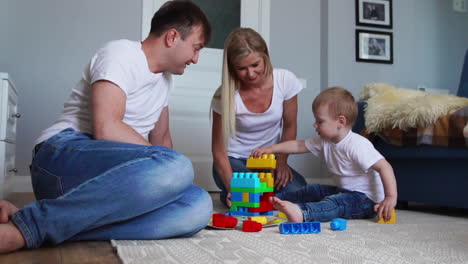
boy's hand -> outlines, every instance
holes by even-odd
[[[270,154],[272,153],[272,149],[270,145],[269,147],[261,147],[254,150],[252,152],[251,156],[256,157],[254,158],[258,158],[260,157],[264,154]]]
[[[375,205],[374,208],[374,209],[378,216],[378,219],[382,219],[382,218],[386,221],[390,220],[391,216],[391,210],[395,208],[397,201],[396,197],[387,196],[382,202],[381,202]]]

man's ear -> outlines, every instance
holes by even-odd
[[[341,115],[339,115],[338,118],[338,123],[344,127],[347,125],[347,118],[345,116]]]
[[[179,32],[175,29],[170,29],[166,31],[165,36],[165,43],[167,47],[171,47],[175,45],[179,36]]]

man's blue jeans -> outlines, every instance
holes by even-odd
[[[301,175],[296,171],[290,167],[293,174],[293,181],[287,183],[285,187],[278,190],[275,190],[275,194],[287,192],[296,190],[301,188],[307,185],[305,180],[302,175]],[[239,159],[231,157],[228,157],[233,172],[270,172],[270,170],[253,170],[246,167],[246,159]],[[229,192],[224,185],[223,180],[222,182],[221,177],[213,165],[213,177],[216,184],[221,190],[220,197],[221,202],[227,207],[226,201],[227,193]]]
[[[108,141],[94,140],[88,135],[70,129],[66,129],[44,142],[33,158],[31,169],[33,188],[37,201],[23,208],[12,216],[12,220],[23,234],[28,248],[36,248],[45,243],[56,244],[66,240],[152,239],[186,236],[190,236],[205,227],[209,220],[212,212],[212,201],[207,192],[192,184],[193,178],[193,168],[190,160],[173,150],[162,146],[147,146]]]
[[[275,195],[280,199],[289,201],[297,204],[303,212],[304,222],[316,221],[325,222],[330,221],[335,218],[356,219],[370,218],[375,217],[374,207],[375,203],[371,200],[363,193],[355,191],[351,191],[334,186],[317,184],[308,184],[308,185],[296,191],[282,193]]]

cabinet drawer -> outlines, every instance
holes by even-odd
[[[9,80],[2,79],[0,82],[0,101],[1,105],[0,110],[0,140],[4,140],[12,143],[16,143],[16,129],[17,121],[20,116],[18,112],[17,104],[18,100],[16,92],[8,81]]]

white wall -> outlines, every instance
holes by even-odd
[[[468,47],[468,35],[466,29],[468,25],[468,13],[461,13],[453,11],[451,1],[429,0],[393,0],[393,30],[382,30],[377,28],[365,27],[368,29],[393,32],[394,52],[394,61],[393,65],[370,63],[355,62],[355,28],[354,1],[329,0],[328,19],[328,86],[341,85],[353,91],[354,95],[358,95],[363,86],[370,82],[387,82],[400,87],[415,88],[419,85],[423,85],[429,88],[449,89],[453,94],[457,91],[463,59],[465,52]]]
[[[300,0],[285,1],[281,0],[272,0],[271,5],[270,46],[270,50],[272,62],[275,67],[284,68],[293,72],[296,76],[307,80],[307,87],[298,95],[298,128],[297,139],[303,139],[315,135],[315,132],[312,125],[314,120],[311,110],[311,103],[320,91],[321,52],[320,33],[320,22],[321,18],[320,5],[320,1]],[[320,161],[309,154],[303,154],[301,155],[290,155],[289,159],[290,165],[305,177],[316,177],[320,175]]]

